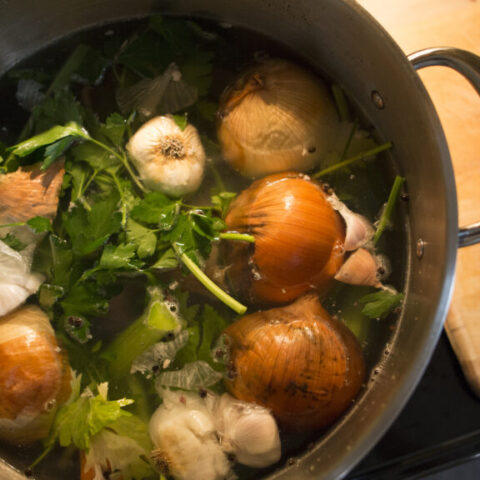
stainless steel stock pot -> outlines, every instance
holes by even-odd
[[[71,0],[60,2],[53,0],[0,0],[0,75],[25,58],[67,35],[95,26],[157,13],[195,16],[247,27],[288,45],[315,68],[324,72],[343,86],[383,139],[393,141],[392,171],[405,177],[409,195],[405,284],[406,300],[397,329],[392,335],[389,355],[379,358],[380,372],[373,382],[369,382],[354,407],[307,451],[269,477],[273,479],[341,479],[375,444],[397,416],[422,376],[442,329],[452,291],[457,247],[479,241],[480,225],[465,229],[458,229],[456,193],[452,167],[443,131],[431,100],[414,69],[429,65],[449,65],[465,75],[480,93],[480,58],[467,52],[444,48],[418,52],[407,58],[392,39],[375,20],[352,0]],[[0,464],[0,479],[24,479],[23,475],[16,473],[5,462]]]

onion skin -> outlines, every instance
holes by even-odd
[[[231,364],[230,380],[226,380],[227,390],[235,397],[244,401],[256,403],[270,409],[281,426],[288,430],[316,430],[327,426],[336,420],[350,405],[360,390],[365,378],[365,366],[362,351],[355,337],[345,325],[331,318],[321,306],[316,296],[306,295],[289,306],[276,308],[244,316],[224,330],[231,342],[230,360]]]
[[[335,107],[328,91],[322,80],[300,67],[285,60],[270,59],[244,73],[221,97],[217,133],[224,157],[229,164],[242,175],[255,178],[272,173],[290,170],[305,172],[315,167],[331,148],[336,137],[339,124]]]
[[[45,437],[48,433],[52,416],[56,406],[66,401],[71,391],[71,374],[66,357],[58,345],[48,318],[45,313],[35,306],[25,306],[14,311],[0,319],[0,438],[11,443],[26,444]]]
[[[21,167],[17,171],[0,176],[0,224],[23,222],[37,216],[53,219],[56,214],[64,173],[63,161],[57,161],[45,171],[41,170],[40,165]]]
[[[327,202],[325,194],[318,183],[301,174],[293,172],[271,175],[255,182],[233,201],[225,220],[229,230],[252,234],[255,238],[255,244],[246,245],[241,242],[230,242],[226,253],[227,273],[227,281],[237,296],[244,297],[246,301],[268,305],[275,305],[291,301],[310,290],[326,288],[343,262],[344,225],[340,217]]]

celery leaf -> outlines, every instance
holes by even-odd
[[[401,303],[404,297],[403,293],[396,293],[396,294],[383,290],[370,294],[366,295],[359,299],[359,302],[365,305],[362,310],[363,314],[370,318],[384,318],[396,307]]]
[[[58,440],[59,444],[63,447],[74,445],[81,450],[89,450],[91,438],[98,433],[105,427],[111,424],[120,418],[132,415],[122,408],[134,402],[132,400],[124,398],[117,400],[109,401],[100,393],[94,396],[88,389],[76,399],[60,408],[57,413],[54,422],[48,442],[49,446],[53,444]]]

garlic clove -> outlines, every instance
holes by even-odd
[[[327,196],[327,200],[335,210],[339,212],[345,222],[346,228],[344,247],[345,251],[353,251],[368,243],[373,237],[375,230],[370,221],[365,217],[357,213],[352,212],[333,192]]]
[[[225,91],[220,100],[220,118],[217,132],[224,158],[232,167],[243,175],[254,178],[277,172],[290,170],[307,171],[316,166],[331,148],[334,142],[339,124],[334,104],[326,87],[321,80],[302,68],[290,62],[279,59],[268,59],[244,73],[234,84]]]
[[[0,439],[16,444],[26,444],[45,437],[48,433],[56,406],[67,400],[71,390],[70,381],[71,373],[65,356],[57,344],[54,333],[47,316],[37,306],[26,306],[0,318]]]
[[[384,262],[380,263],[379,259],[364,248],[360,248],[351,254],[338,271],[334,278],[338,281],[353,285],[358,285],[373,286],[377,288],[382,288],[382,285],[380,281],[379,268],[382,267],[385,271]]]
[[[155,447],[152,453],[152,458],[160,470],[178,480],[189,480],[193,478],[200,480],[222,480],[230,474],[230,465],[226,456],[219,444],[215,433],[214,420],[203,399],[198,395],[189,393],[171,392],[164,390],[163,395],[164,402],[154,413],[150,421],[149,427],[150,435]]]
[[[281,446],[278,428],[272,415],[267,409],[258,405],[238,400],[227,394],[223,394],[212,406],[212,410],[220,440],[223,449],[234,454],[237,462],[252,467],[263,468],[277,462],[281,455]]]
[[[199,186],[203,177],[206,156],[197,131],[193,126],[189,125],[182,131],[172,118],[168,116],[159,116],[148,121],[134,134],[127,145],[127,149],[135,165],[139,172],[143,182],[148,188],[173,196],[180,196],[195,191]]]

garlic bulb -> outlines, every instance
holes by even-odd
[[[389,268],[388,269],[386,258],[382,256],[378,256],[374,255],[364,248],[360,248],[350,255],[334,277],[338,281],[353,285],[359,285],[372,286],[378,288],[382,288],[381,279],[387,276]]]
[[[277,425],[271,413],[265,408],[258,405],[238,400],[224,393],[221,397],[216,397],[214,404],[211,408],[215,422],[216,429],[220,439],[220,444],[224,450],[234,455],[237,462],[251,467],[260,468],[266,467],[278,461],[281,455],[281,444]]]
[[[265,406],[270,410],[282,427],[293,429],[317,429],[329,425],[348,408],[360,390],[365,377],[365,367],[361,349],[355,337],[344,324],[331,318],[321,306],[316,296],[307,295],[288,306],[259,312],[242,317],[224,330],[231,340],[230,358],[232,366],[226,387],[235,398]]]
[[[228,244],[225,259],[228,266],[226,277],[236,296],[247,296],[246,300],[253,303],[272,304],[284,303],[295,299],[309,290],[325,288],[334,276],[343,261],[344,251],[344,228],[340,217],[326,200],[326,196],[319,185],[302,174],[289,172],[280,174],[271,175],[255,182],[238,196],[231,205],[225,220],[229,230],[252,234],[255,238],[255,245],[238,242]]]
[[[189,125],[182,131],[172,118],[168,116],[159,116],[148,121],[134,134],[127,145],[127,149],[139,173],[144,184],[149,188],[173,196],[180,196],[195,191],[202,181],[206,156],[197,131],[193,126]]]
[[[162,472],[170,475],[178,480],[223,480],[229,475],[230,465],[225,454],[219,444],[216,435],[213,418],[206,405],[205,401],[198,394],[163,391],[163,404],[156,410],[151,419],[149,427],[150,435],[155,447],[152,453],[153,460]]]
[[[48,433],[56,406],[67,400],[71,390],[70,383],[71,373],[65,356],[57,344],[54,333],[47,316],[37,306],[25,306],[0,319],[0,439],[15,444],[26,444],[45,437]]]
[[[161,75],[152,79],[148,78],[143,80],[128,88],[117,90],[117,102],[123,114],[129,113],[133,110],[137,110],[140,115],[147,118],[155,114],[161,114],[174,113],[182,110],[194,104],[199,96],[196,88],[189,85],[183,80],[181,72],[176,64],[172,62]]]
[[[217,132],[224,158],[232,167],[243,175],[251,177],[257,177],[286,170],[307,171],[318,165],[334,144],[339,124],[335,108],[328,91],[322,80],[302,68],[287,61],[276,59],[270,59],[244,73],[223,95],[220,101],[220,119]]]

